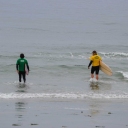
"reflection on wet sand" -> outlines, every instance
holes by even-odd
[[[93,116],[98,115],[100,112],[100,108],[99,104],[93,103],[95,104],[91,104],[90,107],[90,115]]]
[[[23,83],[18,83],[17,86],[18,90],[15,91],[18,92],[26,92],[27,88],[28,90],[28,85]]]
[[[91,84],[90,86],[92,90],[99,90],[99,86],[97,85]]]
[[[104,106],[104,104],[101,104],[101,101],[100,101],[96,99],[92,99],[94,100],[90,100],[90,106],[89,104],[90,112],[90,117],[96,116],[100,114],[101,112],[101,108],[105,107]],[[104,86],[99,83],[97,85],[93,84],[90,84],[90,87],[93,92],[97,94],[98,93],[99,94],[101,90],[104,90],[105,86],[104,88],[105,84],[104,85]],[[109,85],[109,87],[110,87],[110,86]],[[103,106],[102,106],[102,105],[103,105]]]
[[[17,119],[18,123],[12,125],[15,126],[21,126],[22,124],[23,119],[26,108],[26,104],[24,102],[18,101],[20,102],[16,102],[15,105],[16,114],[15,115]]]
[[[15,104],[15,108],[18,112],[19,111],[23,110],[24,112],[25,108],[25,103],[23,102],[16,102]]]

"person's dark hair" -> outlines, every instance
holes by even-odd
[[[97,54],[97,52],[95,50],[91,53],[96,54]]]
[[[24,58],[24,54],[22,52],[20,55],[21,58]]]

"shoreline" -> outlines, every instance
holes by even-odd
[[[50,101],[39,99],[12,99],[6,100],[2,99],[0,102],[1,110],[0,108],[1,117],[0,119],[2,128],[13,127],[18,126],[22,128],[23,127],[31,128],[33,126],[38,128],[42,127],[46,128],[79,128],[77,127],[83,128],[87,127],[92,128],[97,128],[95,127],[104,128],[119,128],[128,127],[127,118],[128,118],[128,114],[127,110],[128,104],[125,100],[88,100],[90,99],[84,100],[75,100],[71,101],[65,100],[48,100]]]

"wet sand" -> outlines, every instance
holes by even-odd
[[[13,128],[17,127],[24,128],[33,128],[31,127],[38,128],[127,128],[128,126],[128,114],[127,107],[128,109],[128,104],[127,100],[105,100],[96,99],[84,100],[64,100],[58,99],[54,100],[44,99],[10,99],[4,100],[6,99],[1,99],[0,102],[0,123],[2,127],[3,128],[9,128],[13,127]]]

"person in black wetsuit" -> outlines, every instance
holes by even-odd
[[[17,72],[19,75],[19,82],[21,82],[21,78],[23,77],[24,84],[26,81],[26,77],[25,64],[28,70],[29,73],[29,68],[28,61],[25,59],[23,58],[25,57],[23,53],[22,54],[21,52],[20,57],[17,61],[16,64],[16,68]]]

